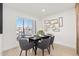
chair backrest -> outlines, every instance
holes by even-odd
[[[50,44],[53,44],[55,36],[52,37],[51,35],[50,40]]]
[[[21,40],[21,36],[19,36],[21,35],[17,36],[17,40]]]
[[[19,40],[19,43],[20,47],[22,50],[26,49],[27,44],[27,40]]]
[[[33,48],[33,42],[30,42],[30,43],[26,40],[19,40],[19,44],[21,49],[23,50],[27,50],[31,48]]]
[[[42,39],[42,42],[40,44],[41,48],[44,49],[48,48],[50,41],[49,37]]]

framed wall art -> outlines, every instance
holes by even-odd
[[[63,17],[59,17],[59,27],[63,27]]]

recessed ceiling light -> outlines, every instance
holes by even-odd
[[[42,12],[45,12],[46,10],[47,9],[42,9]]]

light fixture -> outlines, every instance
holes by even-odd
[[[45,12],[46,10],[47,9],[42,9],[42,12]]]

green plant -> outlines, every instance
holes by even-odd
[[[45,34],[43,30],[39,30],[37,33],[38,37],[40,35],[44,36],[42,35],[46,35]]]

